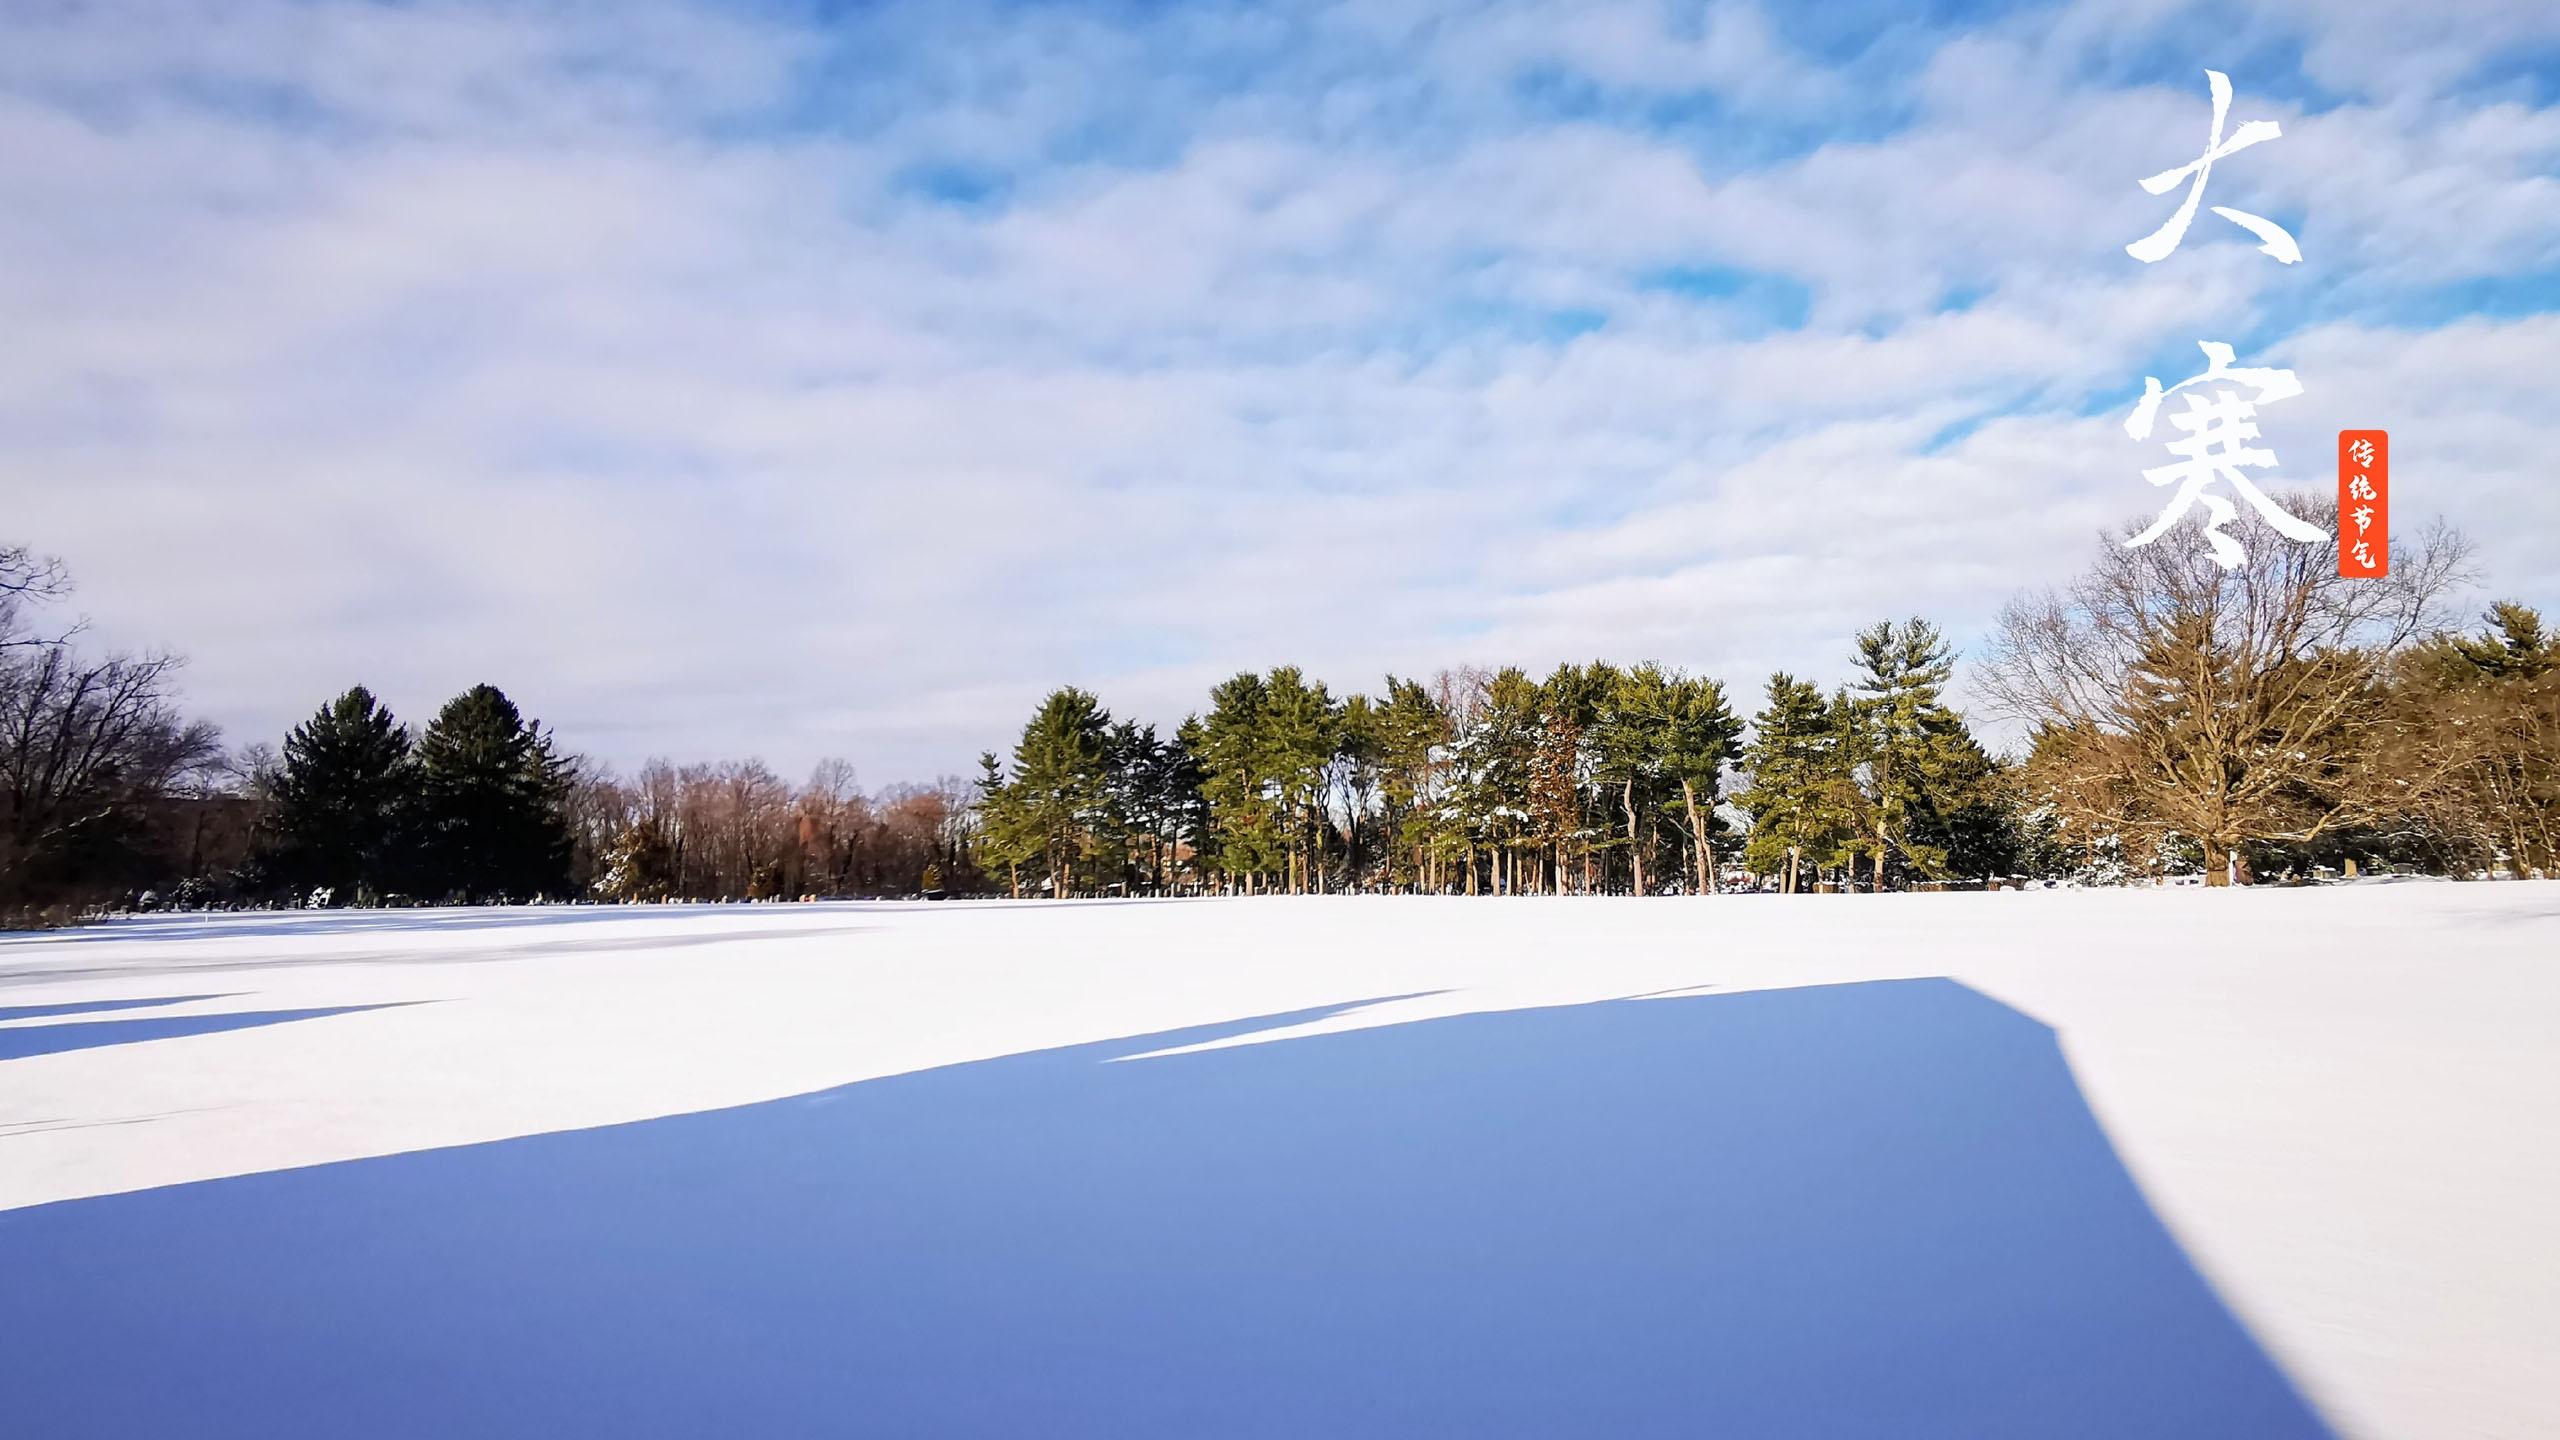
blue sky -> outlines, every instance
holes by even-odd
[[[2337,428],[2393,430],[2399,524],[2440,513],[2475,536],[2488,590],[2560,605],[2560,426],[2546,397],[2560,341],[2560,8],[2540,3],[1829,5],[1422,3],[1279,5],[253,4],[0,7],[0,533],[68,558],[100,639],[187,652],[190,696],[238,742],[265,739],[358,680],[411,716],[485,678],[603,759],[760,754],[786,771],[841,754],[875,782],[963,769],[1055,682],[1087,684],[1120,710],[1171,722],[1232,669],[1298,662],[1347,690],[1445,663],[1660,658],[1752,691],[1774,666],[1835,674],[1853,628],[1916,611],[1973,641],[2014,591],[2066,578],[2109,527],[2157,505],[2138,471],[2160,459],[2116,428],[2148,372],[2183,379],[2201,338],[2298,371],[2308,392],[2263,417],[2287,478],[2322,487]],[[2276,218],[2306,252],[2288,269],[2209,213],[2158,266],[2122,253],[2176,204],[2135,184],[2202,149],[2208,65],[2234,76],[2234,120],[2277,119],[2286,135],[2218,165],[2206,200]]]

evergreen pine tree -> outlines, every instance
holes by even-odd
[[[1436,812],[1439,765],[1450,739],[1448,717],[1421,682],[1390,677],[1387,681],[1387,699],[1377,712],[1382,826],[1393,839],[1397,858],[1393,866],[1404,883],[1420,888],[1430,887],[1434,842],[1440,824]]]
[[[1101,799],[1090,828],[1090,844],[1097,878],[1107,877],[1128,893],[1136,892],[1141,862],[1153,868],[1151,794],[1157,746],[1153,727],[1125,719],[1105,727]]]
[[[2517,601],[2499,601],[2483,616],[2489,628],[2475,636],[2450,636],[2444,643],[2456,658],[2477,675],[2494,679],[2534,680],[2560,667],[2560,639],[2547,632],[2538,611]]]
[[[1925,754],[1930,784],[1928,808],[1914,820],[1912,835],[1915,846],[1938,859],[1943,873],[1975,878],[2011,874],[2020,866],[2025,840],[2013,802],[2011,776],[1973,737],[1961,718],[1950,711],[1930,727]]]
[[[1650,662],[1616,673],[1600,714],[1595,775],[1614,791],[1624,828],[1633,894],[1648,894],[1645,864],[1649,838],[1641,823],[1653,811],[1665,782],[1675,702],[1673,680],[1658,666]]]
[[[973,857],[980,870],[991,874],[1000,870],[1006,877],[1009,892],[1014,899],[1021,897],[1020,867],[1036,853],[1019,799],[1005,780],[994,752],[981,752],[981,773],[976,782],[974,805],[976,820]]]
[[[1092,694],[1069,686],[1051,693],[1026,727],[1016,748],[1010,789],[1027,832],[1049,876],[1051,896],[1066,896],[1075,884],[1077,866],[1104,820],[1108,795],[1110,718]]]
[[[1164,745],[1158,768],[1158,802],[1165,817],[1165,833],[1168,845],[1166,865],[1169,880],[1179,869],[1183,852],[1189,851],[1192,884],[1205,883],[1205,861],[1211,845],[1210,808],[1204,790],[1206,772],[1201,755],[1205,732],[1196,717],[1188,717]]]
[[[1900,627],[1882,621],[1857,637],[1860,676],[1854,683],[1843,737],[1856,782],[1850,791],[1858,836],[1848,844],[1852,854],[1868,858],[1874,888],[1886,888],[1889,871],[1940,878],[1952,873],[1983,874],[2005,869],[2014,856],[2014,836],[2008,832],[1994,788],[1996,765],[1975,741],[1961,716],[1943,701],[1942,688],[1953,671],[1953,655],[1935,628],[1916,617]]]
[[[1724,766],[1740,757],[1741,724],[1729,707],[1721,683],[1711,678],[1674,676],[1670,691],[1663,757],[1665,772],[1680,785],[1682,810],[1690,830],[1698,874],[1698,894],[1712,893],[1717,885],[1713,837],[1718,824],[1715,814]]]
[[[1583,836],[1583,763],[1586,732],[1598,706],[1582,666],[1562,662],[1539,686],[1539,708],[1532,750],[1524,840],[1549,864],[1548,888],[1561,895],[1566,889],[1569,847]]]
[[[2419,743],[2410,748],[2426,762],[2408,766],[2422,776],[2433,766],[2449,776],[2440,798],[2423,805],[2421,822],[2406,827],[2426,836],[2431,847],[2480,869],[2498,865],[2519,877],[2560,872],[2560,640],[2544,624],[2538,611],[2519,602],[2500,601],[2483,617],[2489,627],[2473,636],[2443,635],[2411,658],[2402,702],[2426,715]],[[2366,854],[2384,848],[2368,840]]]
[[[1202,791],[1209,811],[1211,842],[1218,868],[1238,883],[1250,884],[1254,878],[1269,872],[1282,855],[1283,841],[1276,783],[1269,773],[1270,757],[1264,735],[1267,686],[1261,676],[1245,671],[1212,688],[1210,713],[1199,725],[1195,751],[1203,771]]]
[[[1338,709],[1322,681],[1309,681],[1296,666],[1276,667],[1265,682],[1260,712],[1259,745],[1262,772],[1275,788],[1283,825],[1283,858],[1287,861],[1290,893],[1301,893],[1316,888],[1316,873],[1321,864],[1322,822],[1320,807],[1328,772],[1338,749]]]
[[[570,778],[569,765],[555,754],[550,738],[494,686],[479,685],[446,704],[417,743],[424,862],[430,894],[480,903],[560,894],[567,889],[571,836],[562,814]]]
[[[1383,712],[1378,704],[1365,695],[1354,694],[1343,699],[1335,724],[1336,749],[1327,794],[1339,793],[1345,822],[1344,832],[1346,873],[1355,885],[1365,876],[1374,876],[1381,858],[1382,817],[1378,803],[1384,780]],[[1329,813],[1332,803],[1329,797],[1324,806]]]
[[[1754,721],[1754,735],[1743,756],[1750,782],[1737,798],[1753,819],[1745,860],[1754,872],[1782,874],[1788,894],[1801,889],[1804,862],[1825,863],[1851,834],[1841,799],[1846,780],[1840,767],[1843,708],[1827,703],[1818,687],[1780,672],[1769,680],[1767,704]]]
[[[1589,880],[1590,845],[1595,830],[1591,784],[1597,728],[1617,673],[1603,661],[1584,665],[1561,663],[1541,684],[1541,730],[1533,790],[1536,838],[1552,846],[1553,888],[1559,895],[1568,889],[1569,855],[1578,848],[1585,858],[1585,882]]]
[[[409,734],[365,687],[357,686],[341,695],[287,735],[281,763],[270,779],[272,807],[262,845],[264,864],[299,894],[325,886],[339,903],[361,903],[397,891],[406,882],[408,827],[414,813],[419,779]]]
[[[1539,736],[1540,688],[1518,667],[1505,667],[1487,681],[1480,706],[1452,744],[1453,792],[1471,849],[1480,847],[1488,854],[1490,888],[1499,895],[1516,890],[1517,847],[1531,826],[1531,794]]]
[[[667,899],[676,889],[677,875],[674,847],[659,816],[646,815],[620,828],[605,853],[602,872],[593,885],[598,895],[626,901],[655,901]]]
[[[1899,854],[1908,865],[1932,874],[1943,871],[1945,856],[1915,839],[1913,830],[1940,797],[1933,793],[1934,740],[1955,719],[1940,700],[1940,689],[1952,672],[1952,655],[1934,628],[1917,617],[1898,629],[1890,621],[1880,622],[1857,637],[1859,674],[1842,737],[1864,781],[1856,790],[1859,836],[1852,845],[1871,860],[1874,888],[1884,889],[1887,860]]]

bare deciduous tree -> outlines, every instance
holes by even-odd
[[[222,759],[217,734],[210,725],[184,721],[172,702],[168,681],[178,662],[165,656],[82,659],[66,644],[39,645],[0,660],[0,904],[31,899],[39,880],[62,892],[76,891],[92,879],[81,862],[142,816],[144,809]]]
[[[2386,682],[2394,656],[2441,627],[2446,598],[2465,577],[2467,546],[2440,525],[2393,549],[2389,578],[2341,578],[2334,545],[2291,542],[2251,516],[2241,527],[2248,560],[2226,572],[2201,548],[2168,540],[2138,549],[2107,541],[2089,571],[2065,590],[2021,597],[2007,608],[1987,665],[1988,694],[2035,736],[2024,780],[2072,829],[2145,841],[2155,852],[2181,838],[2203,846],[2207,883],[2220,884],[2240,847],[2251,841],[2307,841],[2340,827],[2372,823],[2443,780],[2443,768],[2414,764],[2410,718],[2389,701]],[[2334,532],[2335,508],[2294,496],[2289,508]]]
[[[69,593],[71,583],[59,559],[37,555],[23,545],[0,545],[0,654],[11,650],[60,644],[79,628],[75,623],[48,637],[29,633],[27,616],[33,608],[57,600]]]

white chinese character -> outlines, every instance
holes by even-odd
[[[2351,498],[2358,500],[2372,500],[2377,497],[2377,493],[2368,476],[2359,473],[2350,477],[2348,489]]]
[[[2361,568],[2373,571],[2377,566],[2368,541],[2358,540],[2352,547],[2351,554]]]
[[[2262,141],[2278,138],[2282,133],[2277,122],[2261,120],[2244,123],[2226,141],[2223,131],[2232,93],[2229,78],[2223,72],[2207,70],[2214,110],[2206,150],[2195,162],[2142,179],[2141,187],[2153,195],[2164,194],[2182,179],[2192,178],[2186,198],[2174,215],[2155,232],[2125,247],[2128,253],[2148,264],[2173,254],[2192,222],[2214,162]],[[2289,233],[2264,217],[2217,205],[2213,212],[2252,232],[2263,242],[2259,249],[2282,263],[2291,264],[2301,260],[2300,248]]]
[[[2360,438],[2349,444],[2350,457],[2359,468],[2369,468],[2375,457],[2375,448],[2369,439]]]
[[[2211,515],[2204,529],[2216,562],[2228,570],[2246,561],[2246,551],[2220,527],[2236,516],[2236,506],[2204,490],[2216,478],[2222,478],[2278,532],[2297,541],[2318,542],[2324,533],[2295,517],[2256,487],[2241,471],[2273,467],[2277,459],[2271,451],[2239,443],[2258,438],[2255,407],[2304,393],[2291,370],[2232,367],[2233,349],[2226,342],[2198,342],[2209,363],[2207,370],[2164,390],[2155,377],[2146,377],[2145,394],[2123,427],[2131,438],[2148,439],[2165,396],[2195,385],[2228,380],[2253,392],[2246,400],[2229,387],[2188,393],[2186,411],[2170,416],[2170,424],[2185,435],[2165,443],[2178,462],[2144,471],[2145,479],[2156,486],[2177,482],[2180,487],[2153,526],[2126,542],[2130,549],[2154,542],[2201,500]]]
[[[2374,512],[2370,505],[2358,505],[2350,513],[2360,536],[2368,529]]]

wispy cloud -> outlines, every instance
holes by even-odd
[[[1918,25],[1879,5],[1864,28],[1751,5],[883,6],[838,17],[652,2],[635,5],[120,5],[11,15],[0,57],[0,525],[75,562],[103,636],[191,652],[191,693],[240,739],[263,738],[357,679],[413,711],[490,678],[596,754],[847,754],[877,778],[959,768],[1059,680],[1167,720],[1225,670],[1295,660],[1347,686],[1450,660],[1657,656],[1751,684],[1774,663],[1819,669],[1855,622],[1917,608],[1978,626],[2012,589],[2066,574],[2100,525],[2151,505],[2112,412],[2200,338],[2232,338],[2302,372],[2310,393],[2268,427],[2297,476],[2314,481],[2335,427],[2393,427],[2405,505],[2438,509],[2477,532],[2502,589],[2556,598],[2560,501],[2535,481],[2560,434],[2530,377],[2560,367],[2560,130],[2546,6],[2430,6],[2432,18],[2256,8],[2217,30],[2194,5],[2033,7],[1971,24]],[[2206,63],[2234,70],[2242,116],[2280,119],[2287,135],[2217,170],[2214,198],[2282,217],[2309,255],[2288,271],[2206,219],[2170,263],[2144,268],[2121,253],[2165,208],[2132,183],[2202,147]],[[2406,64],[2358,48],[2357,25],[2390,26]]]

